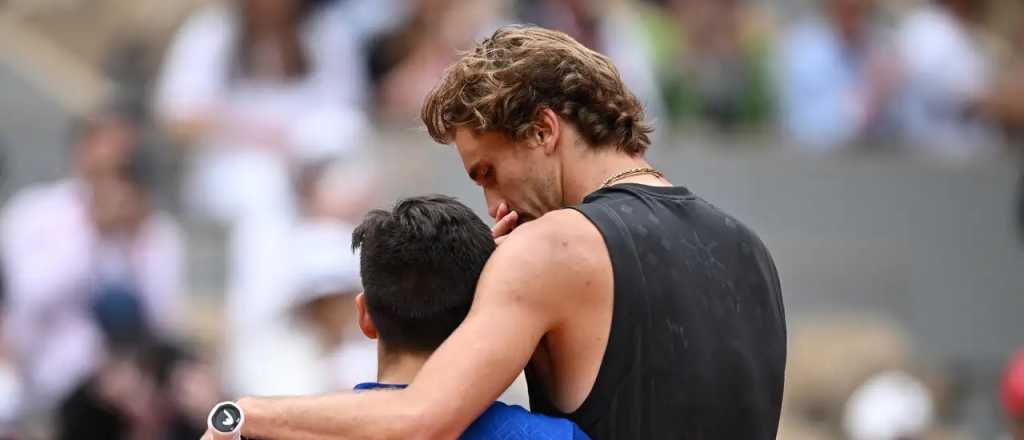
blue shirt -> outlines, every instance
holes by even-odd
[[[496,439],[501,440],[589,440],[588,436],[575,424],[569,420],[541,415],[532,413],[517,405],[510,406],[500,402],[495,402],[475,421],[466,430],[460,438],[466,440]],[[355,387],[355,391],[401,389],[407,385],[382,384],[376,383],[362,383]]]

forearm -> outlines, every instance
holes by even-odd
[[[422,412],[414,397],[403,391],[384,391],[360,393],[343,393],[319,396],[300,397],[244,398],[238,402],[246,414],[242,434],[247,438],[282,440],[376,439],[442,438],[442,434],[429,423],[429,415]]]

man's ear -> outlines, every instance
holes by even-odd
[[[370,339],[378,339],[378,332],[367,310],[365,296],[365,292],[360,292],[355,298],[357,313],[357,319],[359,327],[364,335]]]
[[[540,109],[537,113],[534,123],[533,143],[542,148],[546,154],[553,154],[557,148],[561,133],[561,121],[557,114],[552,110],[546,107]]]

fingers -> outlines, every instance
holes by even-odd
[[[517,211],[512,211],[500,218],[492,229],[492,235],[495,239],[506,235],[512,231],[517,225],[519,218]]]
[[[501,202],[495,212],[494,218],[496,221],[501,220],[504,216],[508,214],[508,208],[506,204],[507,203]]]

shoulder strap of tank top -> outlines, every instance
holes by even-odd
[[[642,319],[638,304],[631,296],[643,291],[645,282],[633,241],[626,223],[616,211],[616,203],[603,199],[571,207],[586,217],[602,234],[612,264],[614,290],[612,323],[608,342],[598,375],[590,394],[578,410],[570,415],[582,427],[591,426],[605,417],[614,399],[620,379],[628,374],[640,360],[635,339],[641,335],[636,329],[637,319]]]

